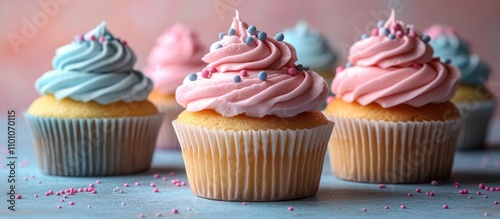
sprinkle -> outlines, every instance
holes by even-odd
[[[430,196],[434,196],[435,195],[434,192],[430,192],[429,194]]]
[[[180,187],[181,185],[181,183],[177,182],[175,185],[175,186]]]
[[[380,28],[382,28],[384,26],[385,22],[384,20],[379,20],[377,23],[377,27]]]
[[[397,37],[392,33],[391,32],[388,36],[388,38],[391,40],[393,40]]]
[[[498,201],[494,201],[493,203],[494,205],[498,205],[500,203]]]
[[[389,206],[384,206],[384,209],[389,209]]]
[[[65,202],[65,199],[61,199],[60,202]]]
[[[425,43],[427,43],[432,39],[427,35],[423,35],[422,37],[422,41]]]
[[[438,181],[434,180],[432,180],[431,183],[431,185],[435,186],[438,185]]]
[[[38,198],[38,194],[34,194],[36,195],[33,197]]]
[[[59,208],[59,209],[63,207],[60,205],[58,205],[57,208]]]
[[[334,98],[334,96],[328,96],[326,100],[326,103],[329,104]]]
[[[215,45],[215,49],[219,49],[223,47],[220,43],[219,43]]]
[[[384,184],[380,184],[379,183],[378,188],[386,188]]]
[[[74,201],[70,201],[69,204],[70,205],[74,205],[76,203]]]
[[[240,203],[243,205],[247,205],[247,203],[245,202]]]
[[[97,185],[98,184],[101,184],[103,182],[100,180],[96,180]]]
[[[486,195],[484,195],[483,198],[488,198],[488,196]]]
[[[124,183],[124,187],[129,187],[129,184],[128,183]]]
[[[150,183],[151,188],[152,187],[155,187],[156,186],[155,183],[151,182],[153,183]]]
[[[443,205],[443,209],[448,209],[450,207],[447,205]]]
[[[447,58],[445,59],[444,60],[445,65],[446,64],[450,64],[451,63],[451,59]]]
[[[192,209],[189,207],[186,209],[189,211]]]
[[[417,36],[415,32],[413,31],[411,31],[408,33],[408,37],[412,38],[416,38]]]
[[[123,190],[119,190],[119,193],[124,193]]]
[[[240,75],[233,75],[233,82],[237,83],[241,82],[241,78]]]
[[[248,36],[250,37],[247,37],[245,41],[248,46],[249,44],[249,46],[253,44],[254,42],[254,38],[252,36]]]
[[[30,175],[30,178],[35,178],[35,176],[34,175]]]
[[[94,35],[90,35],[89,38],[90,41],[92,41],[96,39]]]
[[[372,36],[378,36],[379,34],[379,30],[376,28],[374,28],[371,33]]]
[[[490,187],[486,186],[485,189],[485,190],[489,190]]]
[[[276,36],[276,39],[279,41],[283,41],[284,39],[284,35],[282,33],[278,33]]]
[[[64,195],[63,198],[68,198],[68,195]]]
[[[396,30],[396,35],[398,38],[402,38],[404,35],[402,31],[398,30],[397,32]]]
[[[47,192],[46,191],[45,196],[49,196],[51,195]]]
[[[408,193],[408,197],[412,197],[413,196],[412,193]]]
[[[174,208],[173,210],[172,208],[172,213],[177,214],[178,212],[178,210]]]
[[[140,182],[135,182],[135,184],[136,186],[140,186]]]
[[[23,180],[26,181],[28,180],[27,177],[23,177]]]
[[[91,183],[90,185],[89,183],[89,187],[93,188],[94,186],[95,185]]]
[[[80,42],[83,41],[83,35],[79,34],[75,36],[76,41]],[[34,178],[33,176],[32,178]]]
[[[162,181],[166,181],[167,179],[167,177],[163,177],[162,180]]]
[[[42,182],[41,181],[37,181],[37,184],[41,184]]]
[[[16,199],[22,199],[22,195],[21,194],[17,194],[19,195],[16,195]]]
[[[346,62],[345,67],[346,68],[352,67],[354,65],[350,62]]]
[[[159,193],[159,189],[158,188],[154,188],[153,192],[157,193],[158,191]]]
[[[122,207],[123,206],[127,204],[124,202],[121,203]]]
[[[258,35],[258,39],[262,41],[266,40],[267,38],[267,33],[266,33],[262,31],[263,32],[259,32]]]
[[[310,69],[310,67],[309,66],[305,66],[302,68],[306,71],[309,71]]]
[[[100,38],[99,36],[99,41],[100,43],[104,43],[105,39],[102,35]]]
[[[160,213],[156,213],[157,218],[158,217],[161,217],[163,215]]]
[[[224,32],[220,32],[218,38],[219,36],[219,38],[221,41],[226,34]]]
[[[365,212],[368,210],[366,208],[362,208],[362,211]]]
[[[171,176],[174,176],[175,174],[174,170],[173,172],[172,170],[170,173]]]
[[[268,75],[267,74],[265,71],[262,71],[258,73],[258,78],[263,81],[265,81],[266,80]]]
[[[289,211],[293,211],[295,209],[291,206],[289,206],[288,209]]]
[[[97,190],[94,190],[90,192],[93,194],[96,194],[97,192]]]
[[[251,34],[255,34],[257,30],[255,26],[252,25],[248,27],[248,32]]]
[[[61,192],[56,192],[56,196],[60,196],[61,194]]]
[[[470,199],[474,198],[472,196],[468,196],[469,200]]]
[[[139,216],[140,218],[144,218],[146,216],[144,214],[140,214]]]
[[[297,75],[297,70],[294,68],[289,68],[288,71],[287,71],[290,76],[294,76]]]
[[[400,24],[396,23],[393,23],[391,26],[392,29],[396,31],[401,30],[402,29]]]
[[[362,41],[363,40],[369,37],[367,34],[362,34],[361,37]]]
[[[197,79],[197,75],[195,73],[191,73],[188,75],[188,79],[191,81],[196,81]]]
[[[344,67],[340,66],[339,65],[336,69],[336,73],[338,73],[344,70]]]
[[[235,31],[236,32],[234,28],[230,28],[228,31],[228,35],[231,36],[235,35]]]
[[[299,65],[295,65],[297,66],[295,67],[298,72],[304,71],[303,70],[303,65],[301,64],[297,64]]]
[[[385,36],[386,36],[390,33],[388,29],[386,28],[381,28],[380,31],[381,34]]]
[[[78,191],[79,192],[83,192],[83,189],[82,188],[78,188],[77,192]]]
[[[405,205],[401,205],[400,207],[401,209],[405,209],[407,207]]]
[[[242,70],[241,69],[240,74],[242,77],[247,77],[248,76],[248,72],[246,70]]]
[[[488,215],[489,217],[489,213],[487,212],[486,211],[483,215],[487,217]]]
[[[418,194],[419,192],[420,194],[421,190],[420,188],[416,188],[415,190]]]
[[[479,191],[475,194],[480,195],[481,195],[481,192]]]

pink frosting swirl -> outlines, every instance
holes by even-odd
[[[193,72],[197,72],[203,68],[205,64],[201,59],[206,51],[203,48],[196,34],[187,27],[181,24],[177,23],[167,30],[164,34],[157,38],[156,45],[152,50],[148,57],[148,64],[143,72],[153,80],[156,90],[166,94],[174,94],[177,87],[181,85],[186,75]]]
[[[422,40],[422,34],[416,30],[411,25],[405,26],[403,22],[395,20],[394,11],[384,26],[369,37],[357,42],[351,47],[348,59],[354,66],[339,72],[332,82],[331,91],[346,102],[357,102],[364,106],[373,103],[377,103],[385,108],[403,104],[418,107],[431,103],[439,103],[449,101],[456,91],[460,78],[460,70],[441,62],[437,59],[433,59],[433,50],[427,43]],[[388,31],[389,36],[384,35],[383,31]]]
[[[186,77],[182,85],[177,88],[176,93],[177,102],[188,110],[194,112],[206,109],[211,109],[226,117],[230,117],[242,114],[251,117],[261,118],[267,115],[272,115],[283,118],[291,117],[303,112],[317,110],[326,99],[328,92],[327,84],[317,73],[307,70],[301,70],[295,75],[296,67],[294,63],[297,60],[295,50],[290,44],[280,41],[273,37],[268,36],[265,40],[259,40],[256,35],[247,33],[248,25],[241,21],[237,12],[232,24],[235,34],[231,36],[227,35],[220,41],[212,45],[211,51],[202,59],[209,63],[204,71]],[[253,43],[249,45],[245,44],[247,37],[253,37]],[[268,78],[262,78],[263,70]],[[218,43],[223,47],[217,48]],[[211,73],[207,76],[209,68]],[[288,74],[289,69],[293,74]],[[243,69],[246,73],[240,73]]]

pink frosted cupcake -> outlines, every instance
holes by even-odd
[[[144,71],[146,75],[152,79],[154,83],[154,88],[148,99],[158,107],[159,111],[165,114],[164,121],[158,135],[157,144],[157,148],[164,148],[179,149],[179,144],[171,123],[183,109],[175,100],[175,91],[189,73],[197,72],[204,67],[204,63],[201,59],[206,51],[204,50],[195,33],[187,27],[181,24],[176,24],[159,37],[158,37],[156,45],[152,50],[148,58],[148,64]]]

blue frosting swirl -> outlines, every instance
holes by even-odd
[[[486,82],[488,78],[490,73],[490,69],[486,64],[482,62],[478,56],[470,53],[468,44],[457,36],[453,35],[440,35],[433,38],[429,43],[434,50],[434,55],[439,57],[442,59],[450,59],[452,64],[460,69],[462,76],[461,83],[477,86],[478,85],[482,85]]]
[[[291,44],[295,47],[300,64],[308,66],[313,70],[319,70],[332,71],[332,70],[337,59],[336,55],[330,47],[327,41],[320,33],[315,30],[311,29],[305,21],[299,21],[294,28],[285,29],[283,33],[285,37],[283,40]]]
[[[52,62],[54,70],[48,71],[35,82],[35,87],[41,95],[52,94],[58,99],[71,98],[78,101],[85,102],[94,101],[104,105],[119,101],[132,102],[145,100],[153,88],[153,82],[140,72],[133,69],[136,59],[134,52],[131,49],[118,39],[113,37],[106,27],[106,23],[104,22],[83,36],[83,39],[76,39],[75,41],[56,50],[56,54]]]

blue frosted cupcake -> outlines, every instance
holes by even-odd
[[[435,56],[439,57],[444,61],[449,62],[460,69],[462,76],[461,82],[455,95],[452,100],[460,110],[464,119],[462,130],[457,147],[459,149],[476,149],[483,148],[488,129],[488,126],[494,112],[496,104],[494,97],[485,85],[490,73],[490,69],[477,55],[470,53],[469,44],[458,36],[458,34],[450,27],[443,25],[433,25],[425,31],[431,38],[430,45],[433,47]]]

